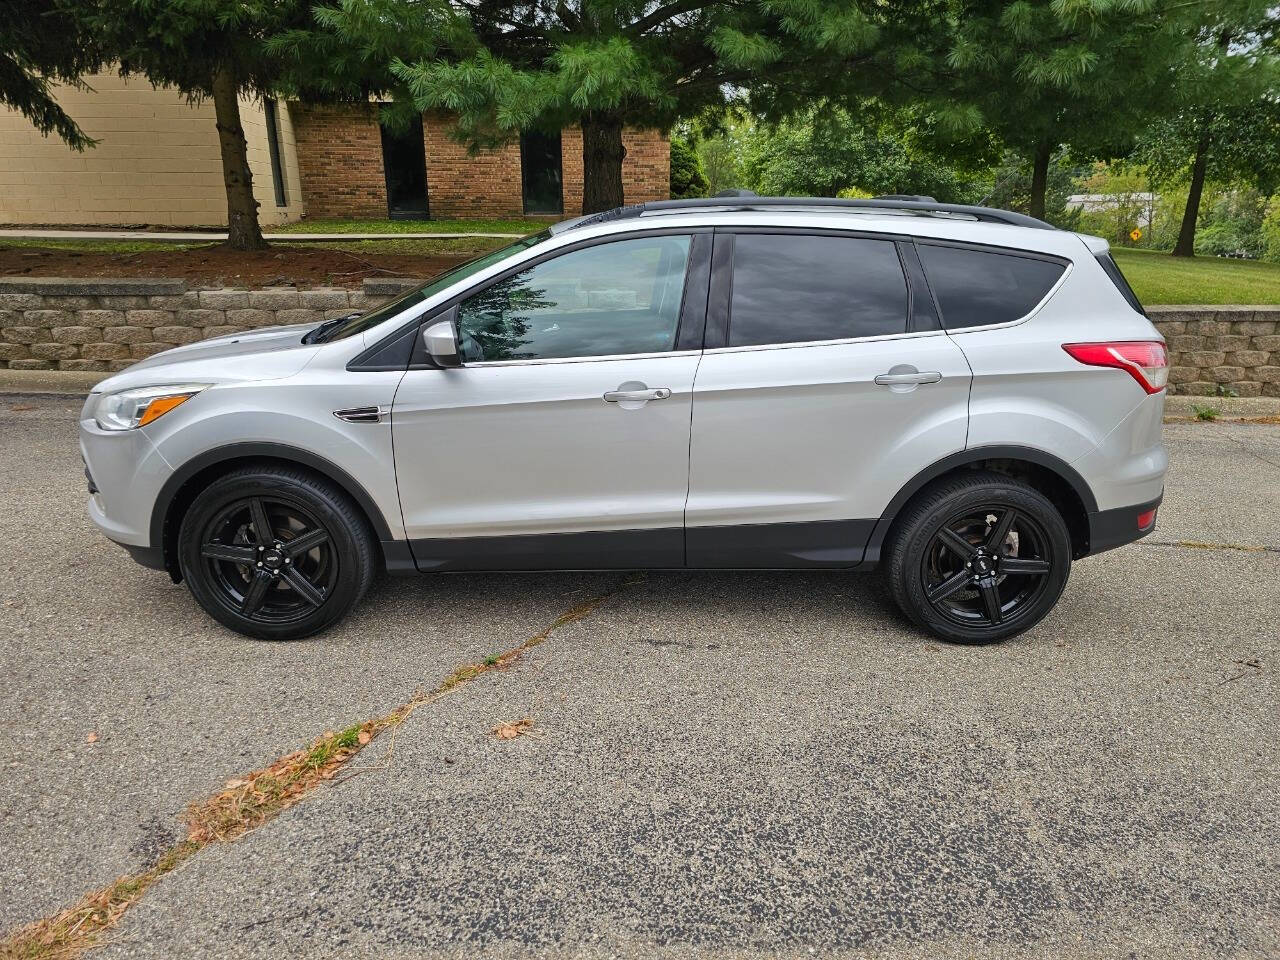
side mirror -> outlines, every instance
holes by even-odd
[[[446,318],[438,320],[425,328],[421,334],[424,348],[427,355],[435,365],[441,368],[460,367],[462,363],[453,320],[454,312],[450,311]]]

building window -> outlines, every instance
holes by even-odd
[[[561,136],[559,131],[549,134],[536,131],[528,131],[521,134],[521,158],[523,205],[525,214],[559,214],[563,213]]]
[[[406,125],[381,126],[381,140],[389,217],[396,219],[427,219],[429,214],[428,203],[425,148],[422,119],[418,114]]]
[[[278,109],[275,99],[268,98],[264,100],[264,112],[271,170],[276,206],[282,208],[287,206],[285,180],[281,157]]]

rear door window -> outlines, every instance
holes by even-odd
[[[743,346],[821,341],[905,333],[909,299],[904,274],[894,241],[840,236],[741,233],[735,236],[728,346]]]
[[[955,329],[1011,322],[1026,316],[1041,302],[1065,272],[1066,266],[1059,261],[980,249],[920,243],[917,248],[931,287],[938,301],[944,328]]]

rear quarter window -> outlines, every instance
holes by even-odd
[[[955,329],[1011,322],[1026,316],[1041,302],[1065,272],[1066,265],[1060,261],[973,248],[946,246],[920,243],[918,251],[931,287],[937,300],[945,329]]]

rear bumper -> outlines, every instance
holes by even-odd
[[[1088,514],[1089,532],[1089,546],[1085,555],[1092,555],[1133,542],[1146,536],[1154,530],[1157,518],[1155,512],[1163,499],[1163,492],[1155,499],[1142,504],[1099,511]],[[1149,522],[1144,528],[1138,525],[1139,517],[1149,512],[1153,513]]]

